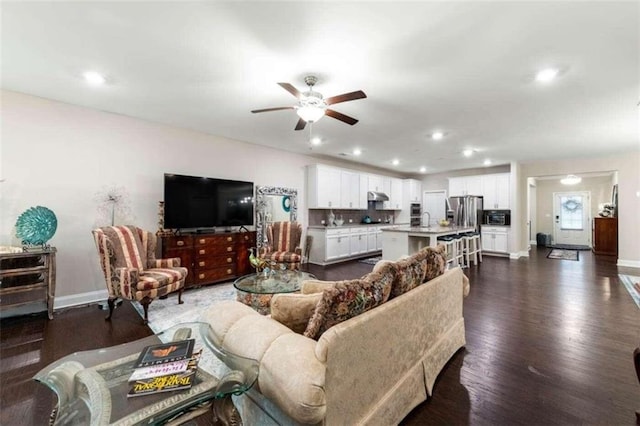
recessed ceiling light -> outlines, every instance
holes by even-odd
[[[399,165],[399,160],[397,159],[393,159],[392,164],[395,166]]]
[[[472,156],[474,151],[471,149],[466,149],[462,151],[462,152],[465,157],[469,157]]]
[[[485,159],[483,163],[486,166],[488,166],[492,164],[492,161],[489,159]]]
[[[434,140],[441,140],[443,138],[444,134],[441,132],[437,131],[437,132],[432,133],[431,138]]]
[[[353,151],[353,155],[357,156],[361,155],[362,151],[359,148],[355,148]]]
[[[83,76],[86,82],[93,86],[98,86],[103,85],[106,81],[105,77],[99,73],[92,71],[88,71],[83,74]]]
[[[426,171],[426,167],[422,166],[422,168],[421,166],[419,170],[421,173],[425,173]]]
[[[320,145],[321,143],[321,138],[317,137],[313,137],[311,140],[311,144],[314,145]]]
[[[557,77],[558,73],[558,69],[552,68],[547,68],[540,71],[536,74],[536,80],[540,82],[549,82],[553,80]]]

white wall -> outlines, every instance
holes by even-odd
[[[305,180],[305,166],[319,161],[313,158],[210,135],[47,100],[13,92],[3,91],[0,170],[5,181],[0,184],[0,245],[19,245],[13,228],[18,215],[31,206],[42,205],[54,210],[58,220],[58,229],[50,244],[58,248],[56,307],[65,306],[72,297],[77,303],[92,301],[77,295],[105,296],[106,292],[91,232],[100,216],[97,210],[96,193],[112,185],[125,187],[131,200],[131,210],[137,226],[156,232],[158,202],[163,199],[163,176],[165,172],[253,181],[257,185],[285,186],[298,189],[299,221],[307,224]],[[346,163],[322,160],[323,163],[349,167]]]

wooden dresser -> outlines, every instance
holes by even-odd
[[[607,255],[618,256],[618,218],[599,217],[594,218],[593,237],[593,252],[598,255]]]
[[[194,234],[178,236],[161,236],[162,246],[162,258],[180,257],[181,265],[188,268],[188,274],[184,287],[200,286],[217,282],[228,281],[251,272],[252,270],[248,260],[249,248],[254,247],[256,242],[256,232],[229,232],[214,234]]]
[[[46,249],[15,253],[0,253],[0,305],[1,317],[25,314],[47,310],[49,319],[53,319],[53,312],[56,278],[56,248],[50,247]]]

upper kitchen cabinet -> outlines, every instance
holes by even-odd
[[[368,184],[367,191],[378,192],[384,192],[384,180],[382,176],[378,175],[374,175],[370,174],[369,176],[368,174]]]
[[[402,180],[397,178],[387,177],[383,177],[383,187],[382,191],[389,197],[389,200],[383,202],[383,209],[388,210],[402,210]]]
[[[347,209],[361,209],[361,194],[365,193],[366,196],[366,190],[360,188],[360,183],[361,181],[359,173],[346,170],[342,170],[340,173],[340,208]],[[366,197],[364,202],[366,203]]]
[[[482,195],[482,189],[481,176],[465,176],[461,177],[453,177],[449,178],[449,196],[477,195]]]
[[[498,174],[481,175],[482,189],[481,193],[484,197],[484,209],[510,209],[510,173],[502,173]]]
[[[307,167],[308,177],[308,208],[340,208],[342,200],[341,194],[342,182],[341,184],[342,170],[337,168],[321,165],[312,165]]]
[[[422,182],[414,179],[403,179],[403,203],[422,203]]]

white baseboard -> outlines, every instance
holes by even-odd
[[[108,300],[108,293],[106,289],[91,292],[83,293],[67,296],[63,296],[55,297],[54,302],[54,310],[62,309],[81,305],[85,305],[98,302]]]
[[[529,257],[529,255],[528,250],[523,250],[525,251],[513,252],[509,253],[509,258],[515,260],[519,259],[521,257]]]
[[[640,261],[632,260],[630,260],[618,259],[617,264],[617,266],[630,267],[636,268],[640,268]]]

